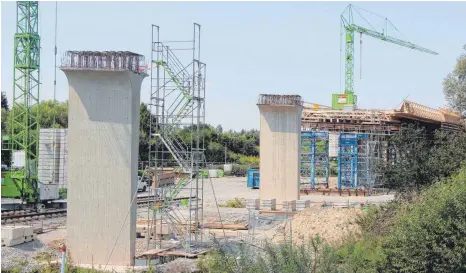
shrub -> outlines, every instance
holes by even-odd
[[[240,244],[237,250],[226,250],[219,246],[214,250],[198,261],[198,269],[202,272],[206,273],[229,272],[260,273],[328,273],[337,272],[336,263],[333,259],[336,259],[335,251],[322,241],[318,236],[305,243],[297,245],[289,242],[282,242],[278,244],[273,244],[266,242],[263,248],[245,244]]]
[[[377,269],[385,264],[386,258],[381,242],[382,241],[372,239],[363,239],[346,242],[337,252],[338,262],[336,266],[339,268],[339,272],[352,273],[366,273],[377,272]]]
[[[239,159],[239,163],[241,164],[245,164],[258,165],[260,160],[259,161],[259,157],[251,156],[240,156]]]
[[[59,198],[63,199],[67,199],[67,188],[60,188],[59,191]]]
[[[247,165],[233,165],[231,175],[238,176],[246,176],[247,172],[247,170],[251,167]]]
[[[392,231],[385,243],[387,259],[387,266],[384,272],[466,272],[466,167],[463,167],[459,173],[451,178],[437,183],[422,193],[412,204],[408,204],[398,210]]]
[[[219,205],[220,207],[237,208],[243,208],[245,207],[244,203],[245,199],[243,198],[235,198],[235,199],[227,201],[225,205]]]

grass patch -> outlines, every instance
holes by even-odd
[[[245,199],[243,198],[235,198],[235,199],[227,201],[226,204],[222,204],[218,206],[220,207],[235,208],[245,208],[245,203],[244,205]]]

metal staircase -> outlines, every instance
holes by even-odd
[[[151,61],[152,65],[151,76],[151,98],[150,109],[151,115],[151,142],[149,158],[149,165],[158,169],[172,166],[174,172],[178,173],[178,178],[173,186],[161,189],[160,201],[163,205],[158,219],[168,225],[171,234],[182,241],[188,250],[193,243],[197,241],[198,225],[202,220],[200,213],[202,206],[199,201],[203,188],[199,173],[204,160],[203,140],[200,134],[200,128],[204,123],[205,65],[199,61],[200,26],[194,23],[194,41],[169,41],[162,43],[159,39],[159,27],[153,25]],[[182,215],[178,208],[179,204],[175,199],[180,193],[182,189],[186,189],[189,185],[190,195],[195,197],[194,201],[190,199],[188,217]],[[185,56],[189,56],[189,64],[185,65],[179,60],[187,60]],[[177,50],[183,50],[179,55]],[[185,53],[191,51],[192,55]],[[152,110],[155,105],[155,111]]]

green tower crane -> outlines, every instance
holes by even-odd
[[[16,32],[14,36],[13,91],[13,100],[11,113],[10,126],[11,132],[9,142],[11,154],[24,152],[24,158],[20,157],[24,162],[24,167],[17,170],[11,169],[10,177],[20,194],[21,199],[27,202],[36,203],[39,199],[37,171],[39,124],[39,97],[40,49],[40,39],[38,25],[38,2],[32,1],[17,1],[17,17]]]
[[[414,44],[410,42],[393,37],[388,34],[388,26],[392,26],[397,32],[396,28],[388,19],[370,12],[368,12],[378,17],[383,18],[385,27],[380,31],[376,29],[369,23],[367,19],[362,16],[360,11],[366,11],[362,9],[350,4],[344,11],[341,16],[341,25],[344,30],[345,44],[345,85],[344,94],[332,94],[332,109],[342,109],[346,105],[355,106],[357,103],[357,97],[354,93],[354,36],[357,32],[363,35],[363,34],[380,40],[412,49],[434,55],[438,55],[438,53],[423,47]],[[368,25],[370,27],[366,27],[356,24],[354,19],[355,15],[359,15]]]

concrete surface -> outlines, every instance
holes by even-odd
[[[301,140],[300,136],[301,126],[301,118],[302,106],[284,106],[258,105],[260,113],[260,199],[263,200],[275,198],[278,210],[281,208],[283,201],[299,200],[300,166],[300,152]]]
[[[69,86],[68,172],[67,248],[72,254],[73,260],[78,264],[107,264],[118,266],[132,266],[135,251],[136,221],[136,204],[131,202],[137,187],[137,171],[139,128],[140,90],[142,81],[146,75],[128,71],[107,71],[62,69],[68,78]],[[125,218],[129,209],[129,216]]]

